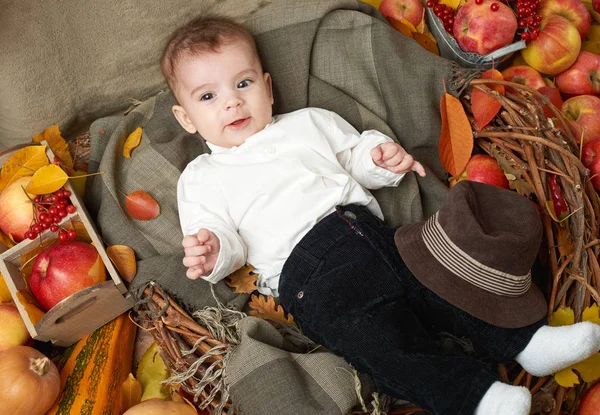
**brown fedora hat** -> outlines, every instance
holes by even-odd
[[[514,328],[522,327],[535,323],[545,316],[547,309],[546,302],[541,292],[531,281],[531,270],[539,250],[542,234],[542,224],[538,213],[532,202],[515,192],[489,185],[470,181],[461,181],[452,188],[442,208],[428,220],[400,227],[395,234],[395,242],[401,256],[410,270],[422,284],[453,305],[488,323],[501,327]]]

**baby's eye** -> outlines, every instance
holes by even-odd
[[[240,88],[244,88],[250,85],[252,81],[250,79],[246,79],[238,83],[237,87]]]
[[[212,93],[205,93],[207,94],[203,94],[200,99],[202,101],[206,101],[212,99],[214,97]]]

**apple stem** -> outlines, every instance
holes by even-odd
[[[30,361],[30,369],[37,374],[37,375],[42,376],[46,375],[48,371],[50,366],[50,362],[48,358],[46,357],[42,357],[44,358],[31,358]]]

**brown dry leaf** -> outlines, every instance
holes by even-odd
[[[106,248],[106,252],[108,256],[114,264],[120,274],[127,282],[131,282],[135,276],[136,272],[136,264],[135,255],[133,249],[124,245],[113,245]]]
[[[80,221],[71,219],[71,220],[62,224],[66,231],[75,230],[77,235],[75,240],[84,242],[92,244],[92,241],[84,224]]]
[[[33,263],[35,262],[35,258],[39,253],[53,245],[58,242],[58,238],[51,238],[43,241],[42,243],[31,250],[21,255],[19,259],[20,261],[20,272],[22,276],[25,280],[28,286],[29,277],[31,275]]]
[[[142,390],[142,386],[140,382],[130,373],[125,381],[121,384],[121,413],[123,413],[135,405],[141,402]]]
[[[60,189],[68,180],[68,176],[60,166],[55,164],[49,164],[38,169],[33,176],[31,181],[26,189],[27,192],[35,195],[39,195],[52,193]]]
[[[45,313],[37,303],[37,302],[31,295],[28,291],[24,290],[18,290],[16,293],[16,297],[21,304],[25,310],[32,324],[36,326],[43,317]]]
[[[553,201],[551,200],[547,201],[545,203],[546,210],[552,219],[556,222],[560,222],[560,220],[557,216],[555,211]]]
[[[501,103],[492,96],[481,90],[474,88],[471,95],[471,109],[479,131],[486,126],[493,120],[502,107]],[[502,73],[495,69],[491,69],[484,72],[481,76],[482,79],[500,80],[504,80]],[[505,95],[505,89],[503,85],[491,85],[490,83],[489,87],[501,95]]]
[[[251,293],[257,290],[256,282],[258,276],[251,272],[255,269],[250,264],[239,269],[228,276],[226,282],[228,286],[235,289],[234,292],[237,293]]]
[[[474,143],[472,129],[462,104],[458,99],[450,94],[445,93],[440,102],[440,106],[442,122],[442,129],[438,148],[440,159],[444,168],[453,176],[458,175],[463,172],[470,157],[473,150]]]
[[[142,127],[137,127],[127,138],[124,144],[123,149],[123,156],[127,158],[131,158],[132,151],[141,143],[142,135],[142,131],[143,133]]]
[[[498,161],[499,165],[504,172],[509,182],[510,188],[517,191],[520,194],[527,197],[535,191],[524,178],[522,169],[518,166],[514,160],[510,160],[508,156],[503,152],[493,143],[491,146],[491,155]]]
[[[569,230],[565,227],[561,226],[559,229],[558,234],[556,238],[556,243],[562,260],[569,255],[574,252],[574,242],[572,237],[569,232]]]
[[[49,164],[48,158],[45,152],[46,146],[28,146],[14,153],[3,165],[0,174],[0,192],[7,186],[14,181],[22,177],[31,176],[40,168]]]
[[[68,145],[62,136],[57,124],[47,128],[41,133],[33,137],[32,142],[40,142],[45,140],[49,145],[55,155],[59,157],[66,166],[71,169],[73,168],[73,160]]]
[[[160,205],[148,194],[142,190],[137,190],[126,196],[126,208],[130,216],[135,219],[142,220],[150,220],[159,216],[160,212]]]
[[[248,304],[251,309],[250,314],[253,316],[265,319],[272,320],[287,324],[294,324],[293,316],[286,314],[282,306],[275,303],[273,296],[269,295],[268,297],[263,295],[252,295],[250,303]]]
[[[412,35],[415,40],[424,48],[429,51],[439,56],[439,51],[436,40],[432,35],[424,33],[415,32]]]

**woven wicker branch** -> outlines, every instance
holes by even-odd
[[[470,82],[470,88],[465,90],[461,98],[473,127],[477,145],[488,154],[512,165],[520,174],[520,180],[528,185],[543,211],[544,240],[547,248],[548,262],[552,275],[549,279],[546,295],[548,300],[548,318],[558,308],[567,306],[574,309],[576,320],[580,322],[583,310],[592,303],[600,301],[600,267],[598,261],[600,246],[598,239],[598,218],[600,214],[599,198],[590,181],[589,172],[580,161],[581,146],[579,137],[574,136],[569,126],[571,122],[543,95],[529,87],[511,82],[482,79],[475,79]],[[522,369],[512,383],[528,386],[534,395],[534,413],[543,412],[559,415],[565,398],[565,388],[558,386],[551,377],[535,379]],[[503,107],[491,123],[479,132],[470,111],[470,98],[473,88],[477,88],[495,98]],[[549,178],[554,173],[571,213],[563,222],[553,219],[554,214],[548,209],[551,204]],[[565,241],[559,240],[566,232],[571,238],[574,247],[570,253],[561,253],[559,244]],[[510,87],[504,97],[490,87],[498,84]],[[550,107],[554,115],[556,124],[544,116],[544,106]],[[584,384],[576,386],[576,396],[580,399]],[[506,368],[501,368],[500,372],[505,381],[509,381]],[[548,400],[550,393],[557,405],[549,405]]]

